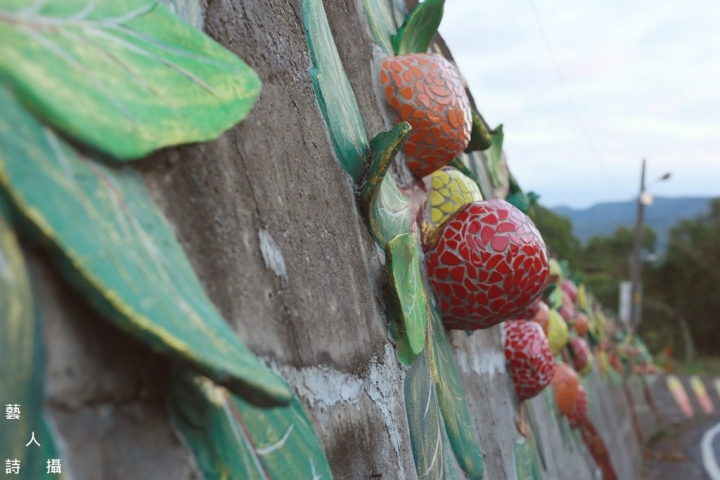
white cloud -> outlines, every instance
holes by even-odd
[[[538,191],[546,204],[588,205],[599,201],[629,199],[637,193],[641,157],[648,157],[650,178],[672,170],[673,180],[656,185],[658,195],[720,195],[720,87],[720,30],[716,24],[720,14],[720,4],[708,0],[659,2],[647,0],[580,3],[569,0],[518,0],[507,2],[479,2],[475,0],[454,0],[446,3],[441,31],[469,83],[480,110],[491,125],[505,124],[505,145],[511,168],[525,189]],[[588,145],[570,102],[574,102],[594,148]],[[553,66],[553,56],[566,82],[560,82]],[[541,32],[545,32],[554,55],[550,57]],[[533,12],[531,1],[535,4],[542,30]]]

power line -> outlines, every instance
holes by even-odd
[[[602,159],[598,152],[574,100],[569,92],[569,88],[553,50],[540,16],[534,4],[533,0],[528,0],[529,4],[539,28],[545,47],[559,82],[560,83],[578,127],[581,131],[588,148],[594,159],[612,185],[617,190],[621,190]]]

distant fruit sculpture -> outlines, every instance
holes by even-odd
[[[561,283],[561,287],[562,291],[566,293],[569,297],[572,303],[576,301],[578,297],[578,288],[573,281],[568,279],[564,279]]]
[[[537,301],[535,309],[536,309],[534,316],[532,317],[532,321],[540,325],[547,338],[549,337],[550,323],[550,310],[548,306],[545,302],[541,301]]]
[[[412,133],[406,143],[404,148],[408,158],[408,166],[414,175],[421,178],[443,167],[465,150],[470,139],[472,120],[469,100],[455,67],[440,55],[419,53],[388,58],[383,61],[380,76],[388,102],[397,113],[400,121],[407,121],[412,127]]]
[[[541,294],[548,280],[549,269],[546,248],[542,238],[530,219],[516,208],[502,200],[490,200],[466,205],[446,224],[436,245],[429,248],[426,254],[426,263],[429,280],[436,293],[445,325],[452,329],[474,330],[488,328],[509,319],[516,318]]]
[[[578,384],[577,398],[567,417],[572,428],[578,428],[586,422],[588,421],[588,415],[587,394],[582,384]]]
[[[579,336],[584,336],[588,333],[589,329],[589,321],[587,316],[582,313],[578,313],[575,317],[573,324],[575,330]]]
[[[579,380],[575,371],[567,365],[561,363],[556,365],[556,370],[552,382],[559,411],[563,415],[569,415],[578,397],[578,390]]]
[[[573,354],[573,363],[575,370],[584,374],[590,370],[587,368],[592,366],[591,361],[591,352],[586,340],[580,337],[576,337],[571,340],[570,344]]]
[[[540,326],[536,323],[522,320],[515,320],[502,323],[503,342],[505,358],[509,365],[511,377],[514,383],[516,392],[521,401],[534,397],[542,391],[545,387],[551,383],[555,372],[555,364],[550,346]]]
[[[555,309],[550,309],[548,316],[548,339],[552,350],[554,354],[559,353],[568,341],[569,337],[568,328],[567,324]]]

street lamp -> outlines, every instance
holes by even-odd
[[[644,230],[644,209],[652,204],[653,198],[651,194],[645,189],[645,180],[646,160],[643,158],[642,165],[640,191],[638,198],[636,223],[635,229],[632,270],[632,275],[631,294],[632,304],[630,315],[630,325],[635,328],[639,325],[642,300],[641,286],[640,284],[642,268],[641,254]],[[671,177],[671,173],[667,172],[649,185],[651,186],[661,181],[667,180]]]

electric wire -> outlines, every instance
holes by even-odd
[[[592,139],[574,100],[569,91],[568,85],[557,60],[538,11],[533,0],[528,0],[529,5],[538,26],[547,53],[549,57],[559,83],[560,83],[578,127],[593,158],[614,188],[620,192],[618,184],[603,161]]]

